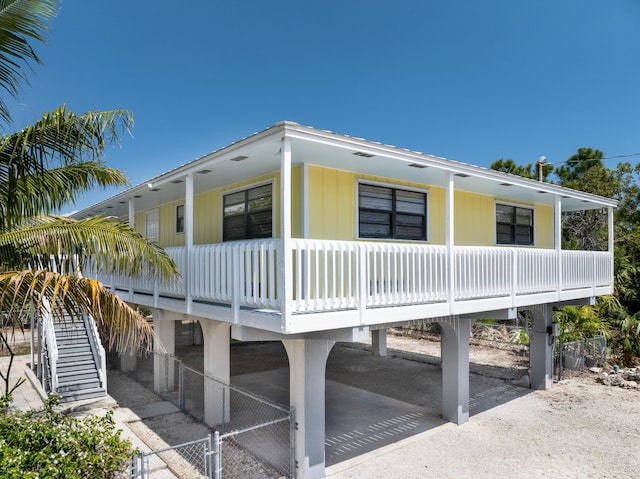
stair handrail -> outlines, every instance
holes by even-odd
[[[41,312],[43,332],[43,337],[47,351],[48,370],[50,377],[50,382],[51,390],[47,392],[56,392],[58,386],[57,367],[57,363],[59,352],[56,338],[52,312],[48,299],[43,297],[41,300],[42,304]]]
[[[107,389],[106,358],[105,350],[102,344],[96,323],[91,315],[86,314],[83,318],[91,346],[91,350],[93,355],[101,385],[106,393]]]

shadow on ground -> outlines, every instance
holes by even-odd
[[[374,357],[365,346],[338,343],[333,349],[328,359],[326,373],[326,466],[344,461],[431,429],[445,423],[441,418],[441,372],[438,358],[413,352],[405,353],[399,350],[389,350],[389,357]],[[281,342],[233,343],[231,347],[231,383],[281,404],[289,404],[289,372],[287,355]],[[490,376],[474,373],[488,367],[483,365],[472,366],[470,376],[470,414],[473,415],[527,394],[530,390],[515,386],[511,381],[513,370],[491,366]],[[185,381],[185,400],[189,414],[198,419],[203,419],[203,390],[201,385],[187,377]],[[202,346],[179,347],[175,353],[187,366],[202,370]],[[152,389],[153,358],[138,360],[137,379]],[[157,433],[170,439],[176,432],[162,433],[162,420],[156,418],[152,424]],[[175,417],[171,417],[171,427],[176,429]],[[176,393],[169,399],[175,401]]]

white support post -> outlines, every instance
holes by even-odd
[[[186,270],[183,274],[182,280],[185,293],[186,306],[187,314],[190,314],[192,309],[192,295],[190,285],[190,279],[192,267],[191,260],[191,253],[193,246],[194,224],[193,218],[194,210],[194,178],[192,172],[186,176],[185,187],[185,223],[184,227],[185,233]]]
[[[561,209],[562,203],[560,195],[554,195],[554,246],[556,251],[557,271],[557,294],[558,300],[561,300],[562,286],[563,282],[562,259],[562,207]]]
[[[532,325],[530,348],[530,367],[531,375],[530,379],[531,389],[546,389],[551,387],[553,382],[553,337],[549,334],[553,319],[553,309],[551,305],[544,304],[532,309],[531,310],[533,320]]]
[[[171,312],[155,309],[153,311],[153,328],[164,349],[167,354],[172,355],[175,353],[175,323]],[[165,389],[169,391],[173,390],[174,378],[174,368],[172,363],[165,361],[164,355],[154,354],[154,391],[161,395],[165,393]],[[159,351],[159,345],[155,345],[155,352]]]
[[[229,385],[230,377],[230,332],[231,324],[214,320],[200,319],[202,329],[204,348],[204,371],[206,376],[213,379],[205,378],[204,385],[205,423],[212,427],[228,422],[230,418],[229,388],[224,385]]]
[[[608,251],[611,255],[610,262],[610,272],[611,278],[613,278],[614,266],[614,251],[615,247],[614,238],[614,211],[613,207],[608,207]],[[613,284],[611,286],[613,289]]]
[[[302,206],[301,210],[302,238],[309,238],[309,222],[310,218],[309,211],[309,165],[305,162],[302,166]]]
[[[325,373],[327,358],[335,342],[330,340],[314,340],[297,339],[293,340],[282,340],[288,355],[290,370],[290,403],[296,410],[295,451],[295,458],[297,465],[297,473],[295,477],[305,479],[317,479],[325,477]]]
[[[137,358],[137,351],[133,350],[129,350],[122,352],[119,356],[119,367],[121,371],[125,372],[134,371],[136,366]],[[135,230],[136,225],[135,220],[135,198],[129,198],[128,203],[128,219],[129,227]]]
[[[445,203],[446,201],[445,224],[445,237],[447,252],[447,299],[450,313],[452,312],[454,301],[456,273],[455,275],[454,230],[454,177],[452,172],[447,172],[446,180]]]
[[[128,212],[129,224],[130,228],[135,229],[135,198],[130,198],[128,202]],[[133,282],[133,278],[129,278],[129,289],[128,291],[130,299],[133,299],[133,288],[132,286]],[[128,369],[123,369],[123,371],[128,371]],[[113,276],[112,279],[113,282]]]
[[[128,219],[130,228],[135,229],[135,200],[134,198],[130,198],[128,202]]]
[[[442,418],[459,425],[468,421],[469,417],[469,342],[473,320],[451,316],[448,321],[439,322],[442,331],[441,352],[442,376]]]
[[[381,357],[387,357],[387,335],[386,337],[387,329],[378,329],[371,331],[372,339],[372,351],[374,356]]]
[[[283,331],[287,331],[290,311],[289,303],[293,296],[293,282],[292,273],[290,265],[291,246],[291,141],[288,137],[283,137],[281,141],[281,160],[280,183],[280,237],[282,248],[282,254],[278,255],[278,270],[282,276],[282,281],[279,281],[279,296]]]

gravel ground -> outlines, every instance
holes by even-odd
[[[640,390],[605,386],[597,382],[595,373],[587,373],[564,380],[545,391],[529,391],[521,388],[522,394],[513,399],[505,398],[494,407],[476,408],[467,424],[460,426],[447,424],[327,468],[327,477],[334,479],[488,478],[640,478],[638,463],[640,447]],[[367,371],[374,370],[380,378],[388,376],[388,381],[378,381],[378,391],[391,397],[400,393],[411,403],[411,386],[415,386],[414,402],[419,405],[426,399],[418,393],[426,388],[436,388],[441,378],[421,372],[420,381],[402,382],[404,386],[399,390],[390,379],[399,373],[391,369],[388,375],[385,367],[392,359],[377,363],[370,357],[354,361],[358,351],[352,347],[336,349],[328,364],[328,379],[343,381],[349,378],[349,385],[364,380]],[[389,335],[388,346],[408,357],[403,369],[419,368],[419,362],[438,363],[440,346],[438,342]],[[204,426],[195,422],[187,427],[187,422],[177,414],[174,421],[170,416],[144,421],[145,425],[169,443],[205,436]],[[507,358],[495,357],[503,352],[488,352],[473,346],[470,352],[474,382],[511,380],[480,375],[499,364],[504,365]],[[287,356],[275,354],[267,344],[257,346],[270,361],[266,369],[282,366]],[[128,397],[134,398],[134,406],[150,401],[143,389],[135,392],[128,387]],[[112,381],[110,385],[117,398],[117,381]],[[421,361],[416,362],[412,354],[420,355]],[[367,389],[367,382],[355,386]],[[353,374],[357,364],[358,374]]]
[[[417,436],[346,463],[338,464],[327,471],[331,479],[370,478],[531,478],[601,478],[640,477],[638,466],[638,452],[640,448],[640,394],[638,390],[604,386],[596,382],[596,374],[587,373],[581,376],[565,380],[544,391],[536,391],[473,416],[467,424]]]

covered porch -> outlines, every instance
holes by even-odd
[[[389,313],[393,313],[394,322],[521,308],[529,305],[562,302],[612,293],[613,264],[611,252],[550,250],[510,247],[467,247],[354,241],[350,242],[290,239],[285,255],[285,241],[277,239],[266,239],[166,249],[178,265],[183,281],[170,284],[121,276],[96,276],[126,300],[143,306],[170,310],[286,334],[384,324],[389,322]]]

